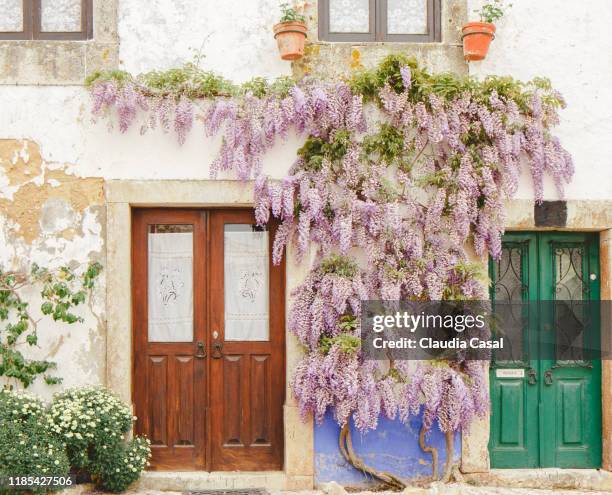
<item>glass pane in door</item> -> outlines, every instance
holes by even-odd
[[[569,300],[578,301],[583,299],[583,255],[581,247],[567,246],[569,247],[555,247],[554,252],[555,278],[555,300]]]
[[[225,224],[224,229],[224,269],[225,321],[225,341],[269,341],[269,232],[253,224]]]
[[[193,225],[149,225],[148,236],[148,338],[149,342],[193,342]]]
[[[495,320],[492,324],[493,331],[499,332],[504,337],[505,343],[504,348],[495,352],[494,359],[496,364],[502,363],[506,366],[514,365],[516,366],[527,365],[527,356],[529,329],[529,306],[525,303],[528,297],[529,291],[528,268],[527,264],[528,250],[528,243],[522,242],[504,242],[500,259],[496,261],[492,261],[493,267],[491,291],[491,297],[494,302],[495,310]]]
[[[588,302],[583,302],[585,290],[585,284],[583,278],[583,268],[584,258],[583,247],[578,245],[568,245],[556,244],[553,249],[554,279],[554,322],[556,346],[555,358],[559,362],[566,361],[578,363],[584,358],[583,345],[589,337],[589,327],[590,314]]]

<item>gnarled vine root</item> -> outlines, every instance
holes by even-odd
[[[347,423],[342,427],[339,438],[339,448],[344,458],[355,468],[383,482],[390,487],[402,490],[407,487],[406,483],[396,476],[387,472],[379,471],[372,467],[365,464],[354,452],[349,424]],[[463,480],[457,464],[453,462],[454,440],[454,432],[445,432],[446,448],[446,459],[444,471],[441,480],[444,484],[454,480],[459,482]],[[422,426],[419,436],[419,445],[423,452],[431,454],[432,458],[432,481],[438,481],[438,450],[434,447],[425,444],[425,437],[427,430]]]
[[[344,458],[355,468],[383,482],[391,488],[402,490],[407,487],[406,483],[391,473],[379,471],[365,464],[365,463],[354,453],[349,425],[347,422],[343,427],[340,433],[339,442],[339,448]]]
[[[441,480],[444,484],[453,481],[461,482],[463,478],[460,473],[459,468],[457,464],[453,462],[454,452],[454,432],[445,432],[446,448],[446,461],[443,475]]]
[[[427,431],[422,425],[419,436],[419,445],[423,452],[430,453],[432,457],[432,481],[438,481],[438,452],[436,448],[429,446],[425,445],[425,435]]]

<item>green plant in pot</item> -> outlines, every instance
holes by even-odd
[[[304,15],[298,12],[296,8],[287,3],[282,3],[281,8],[282,14],[279,23],[274,25],[274,36],[277,41],[279,51],[283,60],[296,60],[302,57],[304,53],[304,49],[307,32]]]
[[[464,58],[468,61],[479,61],[484,59],[488,52],[491,42],[495,37],[496,28],[495,23],[505,15],[504,9],[511,8],[512,4],[505,5],[503,0],[487,0],[480,9],[473,11],[479,15],[480,20],[475,22],[470,22],[464,25],[462,29],[463,36]]]

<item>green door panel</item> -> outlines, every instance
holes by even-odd
[[[601,360],[584,360],[582,355],[563,356],[556,353],[551,358],[540,362],[545,379],[540,382],[541,414],[545,419],[541,433],[540,460],[542,467],[590,468],[600,467],[601,462]],[[599,300],[599,243],[596,235],[577,233],[548,233],[539,237],[540,287],[540,300],[554,300],[558,304],[546,306],[546,310],[540,315],[541,329],[551,341],[560,346],[575,337],[564,332],[564,319],[575,318],[577,322],[586,317],[593,317],[597,322],[597,314],[582,315],[583,306],[572,304],[576,301]]]
[[[520,345],[520,352],[514,352],[513,356],[523,356],[517,361],[505,361],[494,358],[491,367],[490,377],[491,389],[491,416],[490,449],[491,462],[494,467],[505,468],[520,467],[524,468],[537,467],[539,462],[538,445],[538,383],[528,379],[531,374],[537,378],[539,371],[537,361],[530,358],[534,344],[533,329],[537,324],[537,313],[519,316],[529,322],[528,328],[524,328],[522,339],[510,342],[515,350]],[[494,282],[491,291],[491,300],[525,302],[537,299],[537,263],[533,262],[537,255],[537,239],[535,234],[522,233],[504,235],[503,253],[500,260],[490,265],[491,278]],[[497,378],[498,371],[506,368],[523,369],[525,374],[525,378]]]
[[[563,343],[576,337],[566,333],[566,320],[578,321],[586,316],[580,312],[585,308],[572,302],[584,300],[599,300],[599,263],[598,238],[595,234],[542,232],[538,233],[512,233],[504,235],[502,260],[489,263],[492,282],[491,300],[532,301],[526,321],[521,342],[512,344],[522,346],[522,359],[513,362],[493,360],[491,367],[491,433],[489,446],[492,467],[501,468],[552,467],[575,468],[595,468],[601,466],[601,362],[580,356],[562,354]],[[496,376],[502,368],[525,369],[525,378],[505,378]],[[534,359],[542,342],[549,343],[556,351],[542,360]],[[594,328],[598,328],[598,315],[587,315],[594,318]],[[556,301],[552,305],[543,301]]]
[[[500,442],[505,445],[522,447],[523,441],[523,435],[522,435],[524,415],[522,413],[524,409],[523,392],[523,384],[519,381],[499,383],[500,393],[500,410],[509,410],[518,411],[520,414],[512,415],[505,415],[501,416],[500,434]]]
[[[558,380],[558,390],[560,394],[561,404],[560,413],[561,438],[561,442],[565,445],[572,445],[582,444],[584,440],[582,429],[582,425],[584,420],[582,413],[582,405],[585,400],[586,394],[585,390],[588,386],[587,380]]]
[[[532,392],[525,381],[521,379],[509,379],[505,378],[496,380],[492,393],[492,401],[493,407],[491,415],[492,428],[491,435],[491,455],[496,467],[514,467],[517,459],[521,459],[521,467],[536,467],[538,463],[537,450],[537,402],[528,396]]]

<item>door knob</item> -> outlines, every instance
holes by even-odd
[[[553,384],[553,381],[552,370],[547,370],[544,374],[544,381],[545,385],[549,386]]]
[[[197,350],[195,356],[196,358],[201,359],[205,358],[206,356],[205,344],[201,341],[197,341]]]
[[[220,359],[221,358],[223,354],[222,353],[223,343],[221,342],[215,342],[213,346],[213,349],[212,358],[216,359]]]
[[[537,382],[537,377],[536,370],[530,367],[527,373],[528,375],[528,384],[531,385],[535,385]]]

